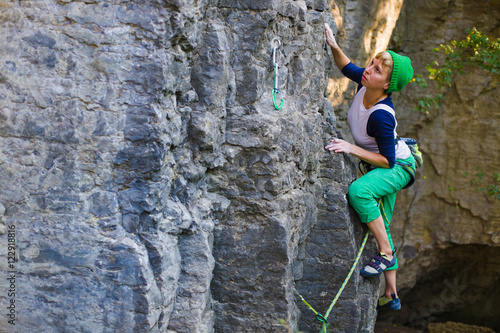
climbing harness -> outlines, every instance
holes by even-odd
[[[279,94],[278,70],[280,58],[280,53],[279,49],[281,45],[281,44],[280,40],[276,39],[273,42],[278,44],[273,48],[273,56],[274,78],[274,87],[272,93],[274,105],[276,109],[276,110],[280,110],[282,107],[284,103],[284,99],[281,99],[281,103],[278,107],[276,100],[275,94]]]
[[[355,260],[350,270],[341,287],[337,293],[334,299],[330,305],[325,315],[323,316],[310,305],[298,292],[294,287],[295,293],[299,296],[300,300],[312,311],[315,313],[316,317],[322,324],[322,329],[319,333],[326,333],[329,326],[328,317],[333,308],[340,296],[354,271],[360,258],[365,246],[370,232],[367,231],[363,241],[357,255]]]

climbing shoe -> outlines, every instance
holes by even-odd
[[[395,265],[396,259],[394,252],[392,260],[389,260],[386,254],[380,252],[361,270],[360,274],[364,277],[374,277],[379,275],[385,270]]]
[[[384,296],[380,297],[378,301],[377,308],[377,310],[386,309],[395,310],[399,310],[401,309],[401,305],[400,298],[396,297],[394,293],[391,294],[392,299],[388,299]]]

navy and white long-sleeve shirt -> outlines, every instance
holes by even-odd
[[[370,109],[366,109],[363,104],[363,98],[366,88],[362,86],[361,82],[364,69],[357,66],[351,62],[342,69],[342,73],[350,79],[358,83],[358,91],[349,111],[348,120],[352,135],[357,145],[364,149],[372,152],[379,153],[387,159],[390,169],[394,166],[396,159],[403,159],[408,158],[411,153],[405,144],[395,144],[397,122],[395,118],[394,107],[392,100],[391,95],[378,102]]]

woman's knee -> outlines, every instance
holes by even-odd
[[[348,196],[349,202],[353,207],[360,206],[362,207],[376,205],[376,200],[370,187],[366,184],[358,179],[351,184],[348,190]]]
[[[362,203],[366,200],[363,195],[362,186],[356,181],[349,186],[348,193],[348,199],[351,206],[357,210],[358,207],[362,207],[364,204]]]
[[[355,180],[349,187],[348,192],[348,197],[350,201],[355,201],[361,198],[365,198],[366,196],[366,189],[364,185],[359,180]]]

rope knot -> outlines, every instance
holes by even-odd
[[[321,322],[324,324],[328,324],[328,321],[324,316],[319,313],[318,312],[316,318]]]

